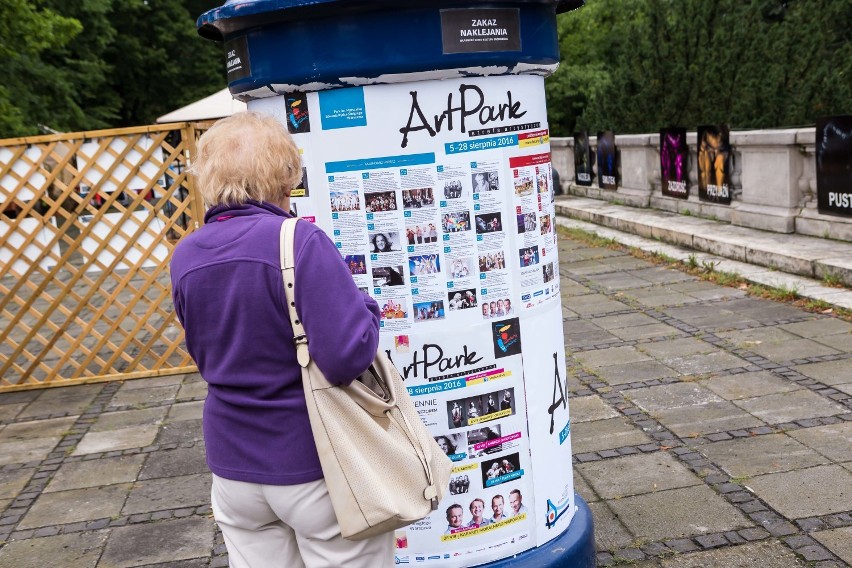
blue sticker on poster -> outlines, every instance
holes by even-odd
[[[354,88],[336,89],[318,92],[322,129],[327,130],[363,126],[367,126],[364,92],[362,87],[352,87]]]

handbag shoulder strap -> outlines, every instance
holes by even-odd
[[[295,272],[294,236],[298,218],[286,218],[282,224],[280,234],[280,259],[282,276],[289,315],[294,335],[294,343],[296,347],[297,357],[300,367],[306,368],[310,362],[310,356],[308,348],[308,342],[305,331],[296,309],[295,296]]]

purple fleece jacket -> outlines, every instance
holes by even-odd
[[[303,484],[323,477],[308,418],[299,365],[296,360],[292,329],[287,311],[279,257],[279,231],[284,218],[290,215],[268,203],[250,202],[242,206],[213,207],[205,216],[205,225],[182,240],[175,249],[171,263],[172,294],[176,312],[184,327],[187,347],[209,387],[202,420],[209,468],[218,476],[232,480],[277,485]],[[380,312],[375,300],[358,290],[340,254],[322,230],[307,222],[299,222],[295,232],[296,290],[297,309],[309,339],[309,352],[330,383],[348,384],[372,364],[378,345]]]

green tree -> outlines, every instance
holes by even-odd
[[[0,85],[0,136],[16,136],[29,134],[37,130],[40,116],[37,110],[37,94],[33,93],[27,78],[44,71],[40,57],[45,51],[60,48],[72,40],[82,29],[80,22],[72,18],[65,17],[47,8],[40,8],[25,0],[4,0],[0,13],[0,55],[5,63],[4,84]]]

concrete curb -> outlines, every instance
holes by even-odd
[[[727,223],[646,209],[637,209],[586,198],[561,197],[556,200],[557,223],[561,226],[580,228],[648,252],[660,252],[685,263],[694,254],[699,263],[714,263],[717,270],[740,274],[747,281],[763,285],[796,290],[800,296],[825,302],[833,306],[852,309],[852,289],[825,286],[819,278],[829,275],[839,279],[846,287],[852,287],[852,244],[799,235],[779,234],[733,226]]]

